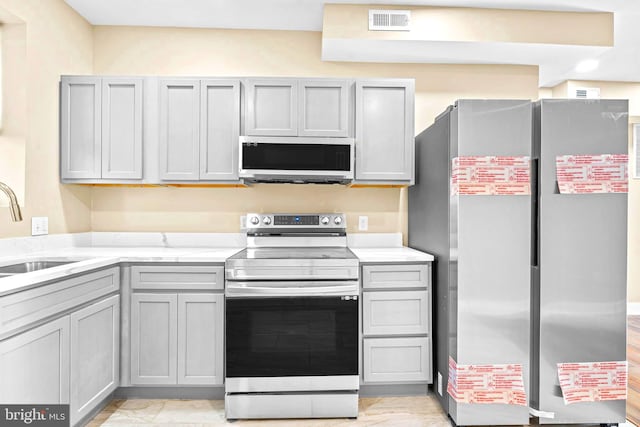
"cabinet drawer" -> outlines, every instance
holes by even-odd
[[[418,334],[427,334],[429,329],[428,318],[429,309],[428,298],[429,292],[425,291],[387,291],[363,292],[363,329],[364,335],[395,335]]]
[[[133,289],[192,289],[196,290],[201,289],[208,290],[217,289],[224,290],[224,266],[131,266],[131,283]]]
[[[393,288],[428,287],[430,284],[430,268],[429,264],[399,264],[397,265],[365,265],[362,270],[363,288]]]
[[[363,378],[365,382],[431,382],[431,368],[430,364],[431,356],[431,343],[429,337],[420,337],[416,338],[364,338],[364,349]]]
[[[0,299],[0,337],[13,330],[72,308],[76,306],[116,291],[119,289],[119,266],[86,274],[2,297]]]

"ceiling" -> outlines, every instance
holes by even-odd
[[[351,3],[397,5],[444,6],[565,11],[593,11],[614,12],[615,38],[614,47],[571,46],[501,43],[423,42],[410,41],[374,44],[363,42],[329,44],[323,48],[323,59],[335,61],[437,63],[491,63],[540,65],[540,86],[552,86],[567,79],[584,80],[640,81],[640,1],[632,0],[401,0],[203,0],[64,0],[93,25],[113,25],[292,30],[322,31],[323,9],[324,3]],[[575,72],[576,63],[588,59],[598,59],[600,64],[597,69],[584,73]]]

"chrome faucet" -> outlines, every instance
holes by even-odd
[[[7,185],[1,182],[0,183],[0,190],[4,192],[8,196],[10,203],[10,210],[12,221],[16,222],[18,221],[22,221],[22,214],[15,194],[11,188]]]

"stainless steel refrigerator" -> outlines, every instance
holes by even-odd
[[[559,190],[556,163],[557,156],[578,155],[626,154],[628,150],[628,101],[616,100],[571,100],[549,99],[534,103],[534,156],[538,158],[539,190],[537,213],[538,246],[532,265],[532,306],[533,322],[531,372],[531,406],[547,414],[539,418],[539,423],[619,423],[625,421],[625,400],[619,400],[565,404],[560,387],[557,364],[626,361],[626,349],[627,195],[623,193],[587,194],[561,194]]]
[[[528,195],[451,195],[451,171],[453,158],[472,156],[507,156],[530,157],[532,148],[532,103],[527,100],[461,100],[437,117],[435,123],[416,137],[416,185],[409,188],[409,246],[434,254],[436,258],[434,277],[434,383],[435,393],[443,407],[457,425],[492,425],[529,424],[529,409],[526,405],[459,403],[446,393],[450,357],[459,365],[520,364],[524,371],[524,386],[528,391],[530,342],[530,269],[532,253],[532,197]]]

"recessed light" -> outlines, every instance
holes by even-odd
[[[589,59],[580,62],[576,65],[575,70],[576,72],[581,73],[586,73],[594,70],[598,68],[599,65],[599,61],[594,59]]]

